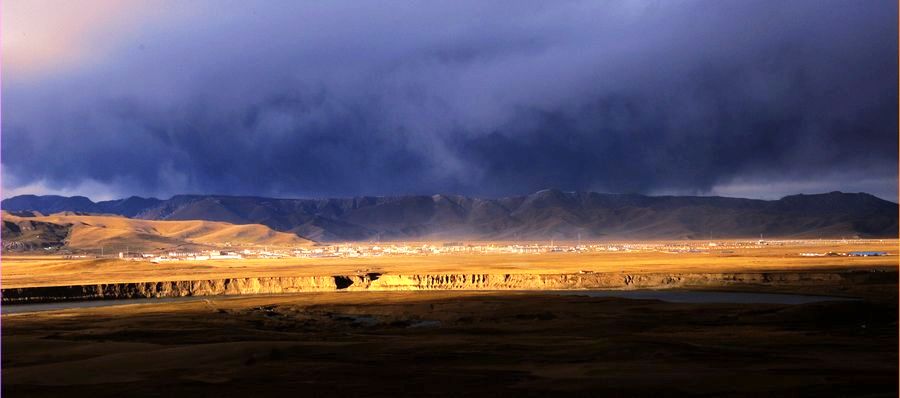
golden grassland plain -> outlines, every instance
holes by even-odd
[[[262,276],[349,275],[361,270],[389,274],[438,274],[461,273],[558,274],[585,271],[616,273],[769,272],[803,273],[843,272],[864,278],[841,278],[839,284],[798,283],[775,286],[750,285],[726,289],[856,297],[803,304],[674,303],[662,301],[515,291],[343,291],[241,296],[212,296],[152,304],[124,305],[4,314],[2,318],[2,395],[11,397],[196,396],[532,396],[896,396],[898,383],[897,240],[863,240],[823,244],[809,241],[730,249],[708,248],[708,253],[622,252],[401,256],[349,258],[230,260],[155,264],[105,259],[69,259],[47,256],[3,256],[3,288],[55,285]],[[885,257],[800,257],[799,252],[888,251]]]
[[[587,271],[602,273],[673,273],[706,272],[714,273],[737,272],[827,271],[878,270],[896,271],[898,264],[898,240],[852,240],[845,243],[817,243],[813,241],[724,249],[710,248],[703,253],[627,252],[548,253],[542,254],[453,254],[392,256],[353,258],[305,258],[181,261],[156,264],[144,261],[127,261],[116,259],[68,259],[58,256],[20,255],[2,255],[2,288],[158,281],[173,281],[224,278],[347,275],[361,272],[373,272],[399,275],[469,273],[496,274],[560,274]],[[837,252],[864,251],[885,251],[891,255],[880,257],[851,257],[845,256],[801,257],[800,252]]]

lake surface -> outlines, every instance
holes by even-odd
[[[609,297],[631,299],[657,300],[674,303],[699,303],[762,304],[783,304],[790,305],[839,300],[856,300],[851,298],[824,296],[764,293],[734,292],[667,290],[634,290],[630,291],[614,290],[554,290],[552,291],[531,291],[536,294],[574,295],[593,297]],[[81,301],[70,301],[35,304],[11,304],[0,307],[1,314],[10,314],[36,312],[80,308],[85,308],[127,305],[148,305],[164,303],[211,300],[218,300],[232,298],[250,297],[246,296],[234,295],[236,296],[198,296],[167,298],[125,299]],[[510,293],[522,293],[511,289]]]

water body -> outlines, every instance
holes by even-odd
[[[65,301],[49,303],[29,304],[7,304],[0,306],[0,313],[5,315],[10,314],[36,312],[59,310],[77,308],[88,308],[127,305],[149,305],[163,303],[210,300],[223,298],[222,297],[200,296],[192,296],[189,297],[151,298],[139,299],[124,299],[102,300],[76,301]]]
[[[792,305],[839,300],[856,300],[849,298],[826,296],[764,293],[740,292],[694,291],[648,290],[620,291],[608,290],[591,290],[587,291],[554,291],[554,293],[562,295],[578,295],[592,297],[611,297],[631,299],[657,300],[674,303],[701,303],[708,304],[712,303],[735,304],[781,304]]]
[[[836,300],[854,300],[849,298],[826,296],[738,292],[651,290],[635,290],[631,291],[613,290],[555,290],[553,291],[533,291],[533,293],[540,294],[575,295],[593,297],[607,297],[631,299],[657,300],[674,303],[690,303],[705,304],[714,303],[737,304],[778,304],[793,305]],[[52,303],[30,304],[11,304],[0,307],[1,314],[11,314],[37,312],[79,308],[86,308],[128,305],[148,305],[164,303],[211,300],[220,300],[228,298],[237,298],[249,296],[198,296],[167,298],[127,299],[80,301],[69,301]],[[518,291],[508,291],[513,294]]]

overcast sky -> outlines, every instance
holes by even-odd
[[[766,198],[831,191],[868,192],[896,202],[898,154],[897,4],[894,0],[584,1],[450,1],[446,2],[284,1],[77,1],[4,0],[2,6],[2,176],[4,197],[27,193],[81,194],[96,200],[134,195],[164,197],[185,192],[295,197],[452,193],[492,196],[530,193],[545,188],[602,192],[715,195]]]

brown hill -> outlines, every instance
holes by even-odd
[[[526,239],[689,239],[777,237],[815,238],[842,237],[896,237],[898,232],[898,205],[864,193],[831,193],[788,196],[778,200],[763,200],[717,197],[675,196],[654,196],[544,190],[529,195],[492,199],[453,195],[374,197],[361,197],[337,199],[286,199],[209,195],[179,195],[166,200],[134,198],[93,203],[82,197],[35,196],[29,195],[13,197],[2,202],[3,210],[48,212],[66,210],[119,214],[146,220],[199,220],[220,221],[235,224],[263,224],[273,229],[320,241],[451,239],[513,240]]]
[[[2,246],[4,251],[31,251],[45,249],[52,249],[62,247],[71,227],[70,225],[60,224],[38,221],[35,220],[31,217],[22,217],[10,215],[4,211],[2,218]]]
[[[259,224],[234,225],[229,223],[199,220],[177,221],[162,221],[131,219],[112,215],[89,215],[69,212],[53,214],[48,216],[20,217],[4,211],[2,215],[4,248],[8,250],[32,250],[37,248],[62,247],[79,250],[96,250],[103,247],[110,251],[135,250],[145,251],[178,248],[196,248],[229,244],[233,246],[307,246],[313,242],[290,233],[278,232]]]

